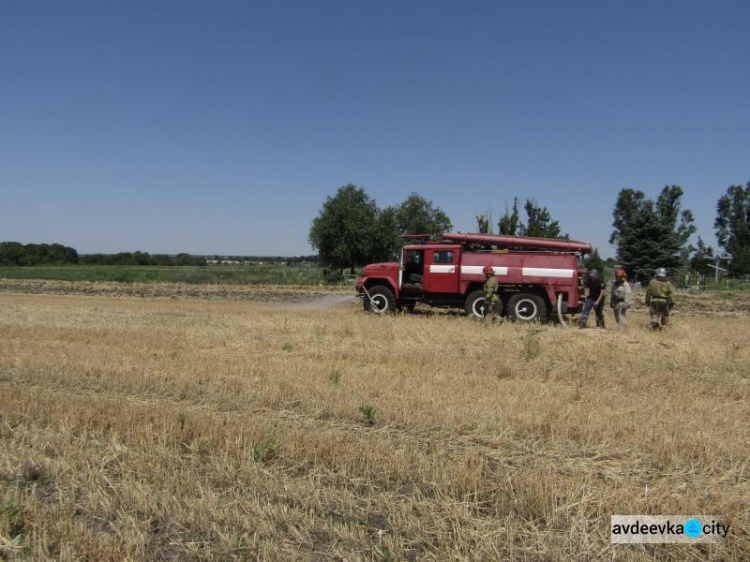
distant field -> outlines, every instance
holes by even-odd
[[[15,267],[0,267],[0,278],[11,279],[32,279],[74,281],[100,281],[134,283],[170,283],[213,284],[316,284],[326,282],[323,268],[311,266],[285,266],[277,264],[247,264],[241,265],[177,266],[164,267],[154,266],[90,266],[86,265]]]
[[[504,560],[743,561],[750,551],[750,432],[750,323],[745,299],[734,304],[701,296],[684,296],[669,332],[649,333],[644,309],[633,310],[629,332],[563,329],[550,325],[486,327],[460,314],[428,311],[385,317],[364,314],[358,301],[332,306],[321,288],[308,294],[312,308],[295,298],[304,289],[250,291],[262,300],[237,300],[229,287],[185,298],[149,298],[146,293],[55,294],[66,284],[54,284],[52,293],[0,292],[0,557],[36,560]],[[609,538],[610,514],[696,514],[713,513],[732,526],[728,540],[718,545],[611,546]]]

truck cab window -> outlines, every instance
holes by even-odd
[[[453,251],[436,251],[433,255],[433,263],[438,264],[453,264]]]

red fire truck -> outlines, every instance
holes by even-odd
[[[402,248],[399,262],[368,264],[356,282],[357,295],[363,298],[364,310],[380,313],[393,312],[398,309],[411,310],[420,302],[439,307],[463,308],[466,312],[480,318],[484,316],[485,299],[482,288],[485,281],[482,267],[489,265],[493,268],[499,282],[500,312],[515,320],[530,322],[544,319],[555,309],[559,315],[580,311],[582,288],[585,278],[582,261],[584,255],[593,251],[590,244],[571,240],[468,233],[443,233],[439,241],[428,241],[426,236],[421,242],[407,245]]]

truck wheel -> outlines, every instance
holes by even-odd
[[[512,295],[508,302],[508,314],[512,319],[528,323],[544,319],[547,315],[547,309],[543,299],[537,295],[522,293]]]
[[[379,313],[377,314],[392,313],[395,311],[395,297],[392,291],[388,288],[381,285],[377,285],[368,290],[370,297],[369,299],[366,294],[363,301],[365,311]]]
[[[483,290],[476,290],[469,294],[465,302],[465,311],[468,315],[473,316],[479,319],[483,319],[484,317],[486,302],[485,296]]]

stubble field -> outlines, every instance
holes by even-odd
[[[215,296],[46,291],[6,289],[0,291],[0,554],[9,559],[66,560],[749,560],[750,320],[744,306],[678,311],[669,332],[650,333],[643,308],[632,311],[628,332],[566,329],[550,325],[486,327],[459,314],[426,312],[385,317],[364,314],[358,302],[338,303],[335,290],[295,299],[293,289],[261,299]],[[611,514],[704,514],[716,514],[732,526],[727,540],[715,545],[610,545]]]

